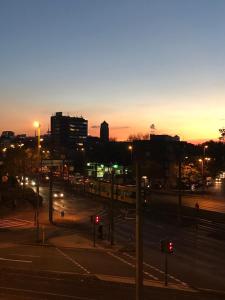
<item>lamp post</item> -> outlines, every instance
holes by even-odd
[[[204,187],[205,183],[205,179],[204,176],[205,178],[204,166],[205,168],[204,164],[206,159],[205,154],[206,156],[206,149],[208,149],[208,145],[204,145],[203,150],[203,157],[201,162],[202,164],[202,173],[203,187]]]
[[[36,241],[39,242],[39,176],[40,158],[40,147],[41,149],[40,140],[40,123],[37,121],[36,120],[33,124],[37,131],[37,187],[36,191],[37,195],[36,208],[35,214],[36,218]]]
[[[205,159],[205,154],[207,148],[208,150],[208,145],[204,145],[203,152],[203,156]]]
[[[130,145],[129,144],[128,149],[130,152],[130,159],[132,163],[133,148],[133,147],[134,146]]]
[[[210,161],[212,159],[208,157],[203,157],[203,158],[202,160],[201,158],[197,160],[201,163],[201,171],[203,183],[204,186],[205,169],[205,163]]]
[[[198,160],[201,165],[201,169],[202,181],[204,178],[204,159],[198,159]]]

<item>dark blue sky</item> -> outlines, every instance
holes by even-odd
[[[158,133],[180,134],[183,139],[217,138],[218,134],[218,127],[223,125],[225,102],[225,0],[197,0],[131,1],[115,0],[111,1],[83,0],[25,0],[0,0],[0,87],[1,117],[0,130],[11,129],[20,132],[31,132],[33,119],[39,119],[44,129],[48,127],[50,115],[56,111],[61,111],[75,115],[82,115],[89,119],[90,133],[96,133],[91,127],[106,119],[111,125],[111,135],[124,140],[130,133],[141,132],[148,132],[150,124],[155,123]]]

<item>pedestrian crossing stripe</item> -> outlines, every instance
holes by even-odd
[[[23,227],[31,227],[33,226],[33,222],[28,220],[19,219],[15,218],[2,218],[4,219],[0,219],[0,228],[6,228]]]

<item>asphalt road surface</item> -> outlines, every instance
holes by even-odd
[[[0,220],[0,232],[1,236],[0,253],[0,296],[4,299],[121,299],[125,298],[134,299],[134,293],[135,255],[134,248],[135,236],[134,232],[135,224],[132,211],[127,214],[121,214],[121,209],[115,209],[115,247],[111,248],[107,240],[108,212],[108,207],[107,203],[72,193],[67,190],[62,190],[65,195],[62,199],[58,199],[53,218],[58,222],[74,226],[64,227],[50,226],[46,232],[46,241],[49,246],[38,246],[34,245],[35,228],[31,226],[33,219],[33,211],[21,211]],[[193,226],[179,228],[172,223],[145,215],[143,232],[144,242],[144,261],[145,299],[225,299],[225,287],[224,283],[225,273],[225,240],[215,235],[215,233],[201,228],[197,230]],[[72,242],[78,233],[87,240],[92,238],[90,215],[98,212],[103,220],[104,236],[104,241],[97,239],[97,249],[85,244],[78,248]],[[168,259],[169,267],[169,290],[162,289],[164,282],[164,256],[160,251],[160,239],[169,238],[174,242],[175,248],[174,254],[170,255]],[[42,222],[47,222],[47,210],[48,188],[43,186],[40,190],[44,198],[44,206],[41,210],[40,217]],[[60,246],[51,243],[53,237],[57,237],[71,239],[71,247],[64,247],[62,241]],[[63,218],[60,213],[62,208],[65,213]]]
[[[164,223],[159,220],[152,220],[146,216],[144,222],[144,229],[143,233],[144,241],[144,267],[146,275],[149,279],[163,281],[164,275],[164,256],[160,251],[160,240],[168,238],[174,242],[175,248],[174,254],[169,256],[169,280],[175,283],[192,286],[205,289],[225,290],[224,280],[225,276],[225,232],[218,238],[215,232],[205,230],[200,227],[197,231],[195,226],[184,228],[180,228],[172,224]],[[120,216],[121,211],[116,211],[115,222],[115,237],[116,243],[124,246],[124,253],[120,253],[119,257],[111,255],[111,259],[125,262],[122,268],[116,268],[120,275],[124,276],[125,265],[131,267],[134,272],[135,260],[134,248],[135,226],[135,221],[133,216],[125,218]],[[80,221],[84,223],[85,228],[90,230],[90,222],[89,215],[95,211],[102,211],[105,224],[104,229],[106,239],[107,233],[108,216],[106,212],[106,204],[96,201],[87,197],[82,197],[73,193],[64,191],[63,208],[68,215],[81,215],[85,212],[87,213]],[[47,190],[43,189],[43,194],[47,197]]]

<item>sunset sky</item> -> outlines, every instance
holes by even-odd
[[[218,129],[225,124],[225,0],[111,0],[0,0],[0,130],[12,130],[18,133],[33,134],[32,122],[36,119],[40,120],[43,133],[48,129],[50,117],[56,110],[72,116],[81,115],[89,121],[89,134],[98,135],[99,129],[95,128],[105,119],[110,125],[110,135],[120,140],[127,139],[129,134],[150,132],[150,125],[154,122],[158,134],[180,135],[182,140],[218,139],[219,134]]]

